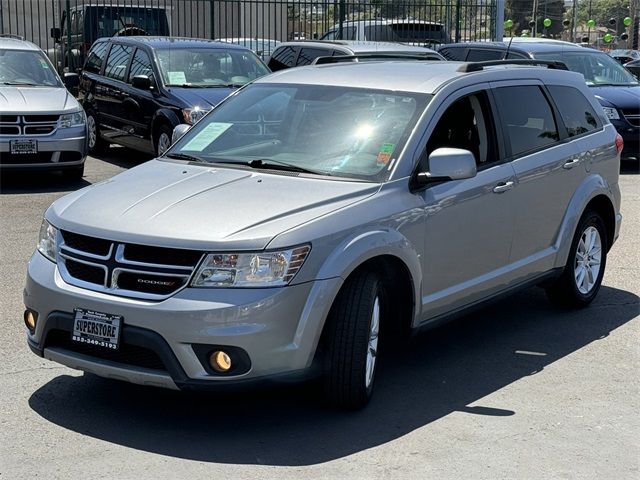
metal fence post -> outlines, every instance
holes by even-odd
[[[71,31],[71,4],[70,0],[66,0],[66,17],[67,43],[66,47],[67,51],[68,71],[71,72],[72,64]]]
[[[210,13],[209,17],[210,25],[210,39],[214,39],[215,38],[214,31],[214,23],[215,19],[214,10],[214,0],[209,0]]]
[[[346,11],[345,0],[340,0],[339,7],[339,37],[340,39],[344,39],[343,34],[343,26],[345,19],[346,15]]]
[[[496,4],[495,25],[495,36],[494,40],[498,42],[502,42],[504,37],[504,22],[505,4],[505,0],[497,0],[495,6]]]
[[[461,22],[461,0],[456,0],[456,21],[455,19],[456,26],[455,43],[459,43],[461,40],[460,32]]]

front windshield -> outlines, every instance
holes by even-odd
[[[222,48],[172,48],[170,49],[160,49],[156,51],[160,71],[166,86],[189,87],[240,86],[269,73],[268,69],[253,52],[246,50],[226,50]]]
[[[58,87],[62,86],[60,81],[51,64],[43,53],[35,50],[4,50],[0,49],[0,85],[28,86],[41,87]]]
[[[324,175],[353,178],[368,181],[383,181],[388,177],[394,162],[407,140],[416,121],[430,99],[430,95],[332,86],[273,84],[253,84],[227,100],[200,121],[168,152],[167,156],[216,163],[225,163],[273,165]]]
[[[553,52],[535,53],[536,59],[553,60],[558,60],[564,62],[570,70],[580,73],[584,76],[587,85],[592,86],[625,86],[638,85],[638,81],[614,59],[604,53],[585,50],[585,52],[569,51],[571,52]]]

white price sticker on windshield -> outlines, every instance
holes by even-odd
[[[174,85],[182,85],[186,83],[186,77],[184,72],[182,71],[169,71],[167,72],[168,76],[169,84]]]
[[[232,123],[213,122],[207,125],[194,136],[182,149],[188,151],[202,151],[233,125]]]

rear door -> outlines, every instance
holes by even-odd
[[[124,129],[124,119],[126,112],[123,103],[127,97],[126,82],[129,65],[133,51],[133,46],[116,43],[113,43],[109,51],[104,68],[104,72],[100,79],[100,84],[96,86],[96,102],[100,117],[103,135],[113,141],[119,143],[124,141],[124,137],[127,133]]]
[[[513,196],[513,203],[516,210],[516,222],[510,262],[514,265],[514,276],[518,278],[533,276],[549,270],[553,267],[559,230],[570,200],[585,175],[585,164],[589,153],[581,150],[581,141],[571,141],[548,90],[537,81],[520,81],[516,82],[500,82],[493,85],[496,102],[499,112],[508,155],[515,171],[518,184]],[[577,116],[576,121],[599,128],[599,121],[587,101],[587,107],[592,111],[579,113],[570,104],[578,99],[573,94],[554,87],[557,95],[568,108],[567,115]],[[572,132],[584,134],[580,125],[572,123]]]

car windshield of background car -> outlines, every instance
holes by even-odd
[[[586,83],[591,86],[629,86],[638,85],[638,80],[623,67],[614,59],[604,53],[590,52],[547,52],[534,54],[537,59],[552,60],[558,60],[564,62],[570,70],[580,73],[584,76]]]
[[[62,85],[56,73],[55,74],[50,63],[42,52],[21,50],[0,50],[0,85],[10,86],[49,87],[61,87]]]
[[[226,101],[206,116],[171,149],[169,153],[198,158],[202,161],[247,164],[253,162],[278,163],[324,175],[347,177],[368,181],[384,181],[390,174],[394,161],[400,153],[420,115],[431,98],[431,95],[370,89],[315,85],[269,84],[253,84]]]
[[[156,50],[156,55],[165,86],[188,87],[241,86],[270,72],[267,68],[253,52],[246,50],[227,50],[219,48],[173,48]]]

